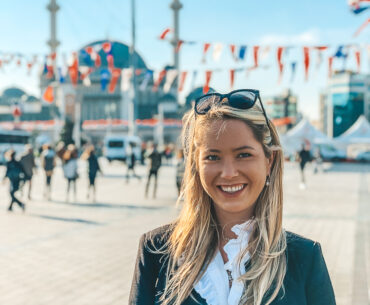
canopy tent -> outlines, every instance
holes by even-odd
[[[298,151],[299,151],[304,143],[317,144],[322,143],[333,144],[332,140],[324,134],[315,128],[308,120],[304,118],[293,128],[285,134],[282,138],[282,142],[284,154],[290,156],[294,155]]]
[[[335,141],[341,144],[358,144],[362,143],[366,144],[370,144],[370,123],[369,123],[364,115],[361,115],[353,125],[345,132],[341,135],[339,137],[335,138]]]

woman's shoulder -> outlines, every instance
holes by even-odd
[[[312,262],[318,259],[322,259],[322,252],[320,243],[318,242],[302,236],[298,234],[287,231],[286,233],[288,261],[289,264],[298,264],[302,267],[306,265],[308,266],[312,264]]]
[[[168,240],[172,232],[173,228],[173,224],[167,224],[162,226],[161,226],[145,233],[142,235],[141,239],[141,243],[145,246],[149,246],[150,248],[154,247],[156,249],[160,249],[166,246]]]

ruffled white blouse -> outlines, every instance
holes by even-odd
[[[224,247],[224,250],[228,258],[228,262],[224,264],[220,251],[218,249],[215,256],[208,266],[202,277],[194,286],[194,288],[201,297],[206,300],[208,305],[238,305],[242,295],[244,287],[244,284],[237,279],[245,273],[245,264],[250,257],[248,252],[242,257],[239,265],[238,263],[243,250],[247,247],[250,233],[253,226],[252,221],[254,220],[248,220],[247,222],[233,226],[231,230],[236,234],[237,238],[229,240]],[[227,270],[231,272],[232,280],[232,284],[230,289]]]

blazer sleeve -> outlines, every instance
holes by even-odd
[[[144,234],[140,240],[138,252],[136,262],[134,274],[129,299],[129,305],[149,305],[154,304],[155,296],[155,286],[158,274],[155,262],[155,255],[150,251],[146,234]]]
[[[315,243],[313,247],[311,264],[308,272],[308,276],[306,284],[306,291],[307,305],[335,305],[336,303],[333,289],[329,274],[326,265],[322,252],[321,247],[319,243]]]

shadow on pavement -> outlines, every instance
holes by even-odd
[[[69,218],[52,216],[44,215],[33,214],[29,214],[30,216],[35,217],[47,219],[52,220],[68,222],[81,223],[91,225],[105,225],[102,223],[96,222],[94,221],[86,220],[78,218]]]
[[[87,203],[69,202],[54,200],[51,201],[60,204],[62,204],[72,206],[87,208],[97,208],[118,209],[128,209],[149,210],[159,210],[168,209],[168,206],[151,206],[123,204],[118,204],[98,203],[100,202],[92,203]]]

